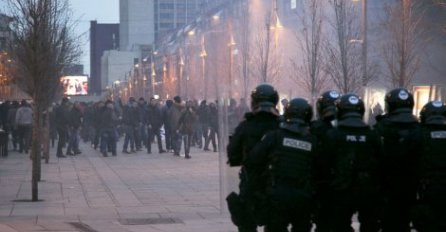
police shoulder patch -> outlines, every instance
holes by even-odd
[[[431,132],[431,138],[434,139],[446,139],[446,131],[435,131]]]
[[[284,138],[283,141],[283,146],[288,147],[290,147],[298,149],[307,151],[311,151],[312,149],[312,144],[308,142],[300,140],[289,138]]]

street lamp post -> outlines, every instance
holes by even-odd
[[[205,48],[205,38],[203,33],[201,40],[201,47],[202,47],[200,55],[202,62],[202,80],[204,89],[203,90],[203,99],[207,99],[207,88],[208,88],[207,84],[207,80],[205,70],[206,72],[205,65],[207,54]]]
[[[361,25],[362,23],[361,29],[362,39],[361,37],[362,47],[362,61],[363,69],[362,84],[365,90],[367,83],[368,76],[367,63],[367,58],[368,53],[367,44],[367,33],[368,27],[367,6],[367,0],[363,0],[362,1],[361,12]],[[353,2],[357,2],[361,1],[361,0],[352,0]],[[366,92],[364,92],[364,97],[366,97]],[[353,39],[352,42],[356,42]]]
[[[368,56],[367,33],[368,27],[367,6],[367,0],[362,0],[361,11],[361,25],[362,23],[361,29],[362,39],[361,37],[362,47],[362,73],[362,81],[361,79],[363,90],[363,99],[365,103],[365,112],[366,118],[368,117],[369,107],[369,102],[368,95],[369,95],[367,87],[368,75],[368,66],[367,68]],[[359,0],[353,0],[351,1],[356,2],[361,1]]]
[[[234,48],[236,44],[232,35],[230,37],[230,42],[228,43],[229,51],[229,71],[228,69],[229,75],[229,96],[231,99],[232,95],[232,91],[233,73],[233,48]]]
[[[120,96],[120,81],[118,80],[114,82],[113,85],[113,100],[116,101]]]
[[[179,77],[177,81],[178,83],[178,95],[181,95],[181,87],[183,79],[183,75],[184,61],[182,55],[183,55],[181,51],[180,53],[180,57],[179,60],[180,58],[178,65],[179,63]]]
[[[147,99],[147,90],[146,86],[147,80],[146,74],[144,73],[143,79],[143,83],[142,87],[143,91],[142,95],[143,93],[143,98],[146,99]]]

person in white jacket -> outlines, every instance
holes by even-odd
[[[18,136],[19,144],[19,152],[22,153],[23,151],[28,154],[29,147],[31,140],[31,136],[32,126],[33,116],[31,106],[25,101],[27,100],[22,100],[20,107],[17,110],[15,120],[15,124],[17,127]]]

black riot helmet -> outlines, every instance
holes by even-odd
[[[277,111],[275,108],[278,102],[279,98],[278,93],[274,88],[274,87],[268,84],[260,84],[252,91],[251,96],[251,106],[252,110],[254,113],[262,111],[274,113]]]
[[[336,117],[337,109],[336,111],[336,106],[335,102],[339,99],[340,95],[337,91],[333,90],[329,91],[327,91],[322,94],[318,99],[316,105],[318,116],[320,119],[327,120],[334,120]]]
[[[387,93],[385,97],[386,109],[387,113],[392,113],[398,110],[403,109],[408,110],[412,110],[414,106],[414,100],[413,96],[407,89],[403,88],[396,88]]]
[[[358,116],[362,118],[364,115],[365,109],[364,102],[357,95],[353,94],[345,94],[337,100],[336,104],[338,112],[338,118],[340,119],[342,118],[351,116],[358,117]]]
[[[288,102],[288,103],[285,108],[284,116],[286,121],[292,121],[296,119],[301,120],[302,120],[308,124],[311,120],[313,115],[313,111],[311,106],[305,99],[299,98],[295,98]]]
[[[421,123],[425,123],[429,120],[436,118],[444,121],[446,118],[446,107],[443,102],[439,101],[431,101],[424,105],[424,106],[420,112],[420,119]]]

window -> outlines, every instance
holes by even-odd
[[[173,28],[174,28],[174,24],[172,23],[160,23],[160,29]]]
[[[159,6],[160,9],[174,9],[174,4],[172,3],[161,3]]]
[[[291,0],[291,9],[296,9],[297,7],[297,1],[295,0]]]
[[[186,5],[182,3],[178,3],[177,5],[177,9],[186,9]]]
[[[161,19],[173,19],[174,18],[174,14],[172,13],[161,13],[160,16]]]
[[[0,51],[1,51],[6,49],[6,38],[0,38]]]

